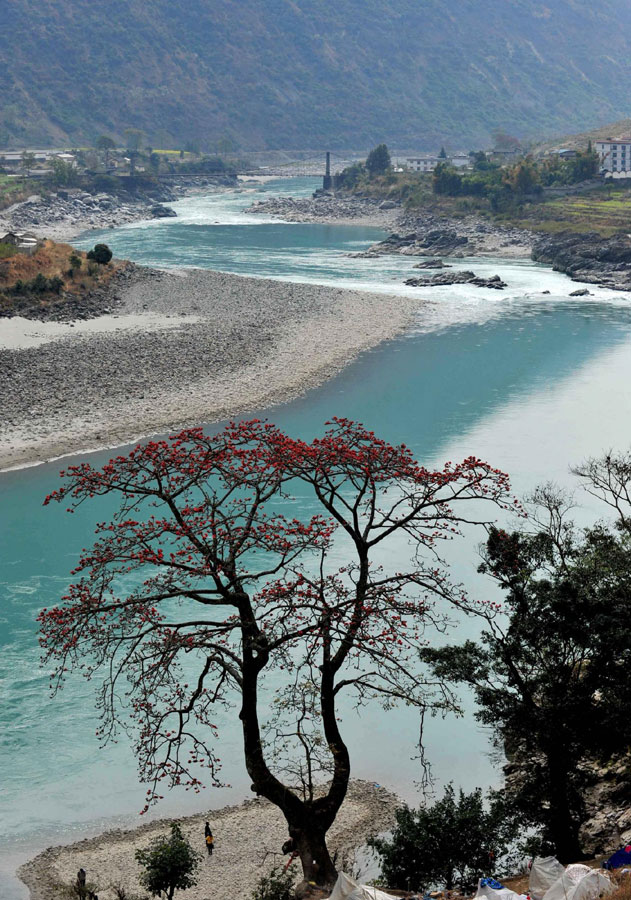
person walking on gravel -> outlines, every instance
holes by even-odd
[[[209,858],[213,854],[213,850],[214,838],[208,821],[205,824],[205,842]]]

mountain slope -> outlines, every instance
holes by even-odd
[[[143,128],[154,147],[197,139],[203,146],[230,134],[246,147],[368,146],[384,139],[396,145],[432,148],[444,140],[464,149],[484,142],[497,126],[522,136],[587,128],[631,114],[631,5],[614,0],[546,0],[296,0],[102,0],[97,4],[83,0],[4,0],[0,41],[0,144],[81,143],[104,131],[120,136],[127,127]]]

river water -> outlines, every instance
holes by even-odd
[[[505,293],[461,286],[412,291],[428,301],[408,334],[368,352],[336,378],[294,402],[262,413],[294,435],[312,436],[332,414],[357,419],[390,441],[404,441],[425,461],[454,460],[473,453],[509,472],[519,493],[549,479],[570,484],[569,465],[609,447],[627,447],[631,442],[631,296],[603,291],[587,299],[568,298],[577,285],[560,275],[528,261],[453,260],[481,275],[498,273],[509,284]],[[0,897],[13,900],[26,895],[11,873],[15,863],[51,844],[69,841],[114,825],[134,824],[145,790],[138,784],[133,756],[125,741],[99,751],[94,734],[96,723],[90,686],[74,677],[55,701],[47,695],[47,673],[39,669],[35,616],[42,607],[53,605],[63,593],[80,548],[89,544],[94,523],[107,517],[107,503],[68,516],[58,507],[42,508],[42,499],[55,485],[59,462],[0,474],[0,778]],[[103,238],[120,255],[151,265],[203,266],[250,275],[319,282],[385,292],[399,291],[415,260],[403,258],[353,259],[347,253],[363,249],[380,236],[378,229],[278,223],[242,213],[258,192],[192,197],[174,204],[180,217],[86,236],[83,247]],[[373,709],[345,717],[355,775],[379,781],[414,802],[419,769],[413,758],[419,723],[409,710],[386,713]],[[451,780],[467,789],[497,782],[497,772],[488,756],[488,735],[475,725],[468,699],[463,719],[431,720],[426,733],[427,750],[438,784]],[[228,721],[221,737],[226,780],[233,786],[193,799],[185,792],[169,794],[156,816],[239,802],[248,793],[237,732]],[[473,595],[489,597],[490,586],[477,574],[476,534],[449,547],[449,562]],[[315,187],[312,179],[265,184],[259,192],[305,194]],[[475,635],[475,622],[459,621],[454,638]],[[577,514],[586,518],[594,514],[586,502]],[[95,462],[108,458],[102,453],[93,455]]]

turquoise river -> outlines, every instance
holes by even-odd
[[[576,285],[563,276],[528,261],[478,259],[452,261],[482,275],[499,273],[509,286],[503,293],[460,286],[419,290],[419,317],[409,333],[369,351],[332,380],[295,401],[261,413],[295,435],[313,436],[332,415],[352,416],[391,441],[404,441],[425,461],[453,460],[473,453],[510,472],[517,492],[524,493],[546,480],[570,484],[569,466],[590,454],[631,444],[631,296],[595,289],[592,298],[569,298]],[[133,756],[125,740],[100,751],[94,735],[96,720],[91,686],[74,677],[54,701],[47,692],[47,672],[40,669],[35,617],[41,608],[53,605],[63,593],[80,548],[89,544],[94,523],[108,514],[106,503],[67,517],[61,508],[42,507],[42,499],[55,486],[60,462],[0,473],[0,897],[15,900],[27,895],[13,874],[16,864],[52,844],[71,841],[106,828],[136,823],[145,788],[138,783]],[[398,256],[359,260],[349,255],[382,236],[378,228],[290,224],[244,214],[243,209],[266,192],[306,195],[316,186],[312,179],[268,183],[252,190],[192,197],[174,204],[179,218],[138,224],[86,236],[77,243],[85,248],[101,237],[119,254],[149,265],[210,267],[244,275],[316,282],[392,293],[412,290],[401,285],[415,261]],[[379,781],[414,802],[419,770],[413,754],[419,721],[408,709],[386,714],[369,708],[359,717],[348,711],[344,717],[357,776]],[[469,789],[498,781],[489,753],[488,735],[473,720],[468,699],[464,718],[431,719],[426,728],[426,747],[438,784],[450,781]],[[155,816],[238,802],[249,793],[236,730],[228,718],[222,736],[225,779],[233,786],[196,797],[172,791]],[[489,585],[476,572],[480,534],[468,535],[448,548],[454,574],[478,597],[489,596]],[[468,619],[457,623],[456,636],[475,634],[475,623]],[[587,502],[579,495],[578,517],[594,515]],[[92,462],[108,459],[106,452],[91,455]]]

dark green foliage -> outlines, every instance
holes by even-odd
[[[0,259],[5,259],[14,256],[18,252],[16,247],[11,244],[7,243],[0,243]]]
[[[492,729],[491,734],[498,749],[507,753],[512,769],[505,788],[507,800],[551,843],[562,862],[580,859],[579,827],[586,817],[584,795],[590,780],[590,764],[627,752],[631,739],[631,697],[625,687],[631,680],[631,627],[629,623],[629,598],[631,594],[631,532],[621,518],[614,529],[599,525],[580,533],[564,520],[564,499],[550,490],[539,492],[539,520],[549,523],[534,534],[491,529],[482,570],[494,579],[506,595],[505,613],[489,611],[481,641],[422,651],[435,676],[471,686],[477,699],[477,719]]]
[[[52,171],[51,182],[54,187],[74,186],[78,184],[80,179],[77,169],[71,162],[57,158],[53,158],[51,162]]]
[[[592,151],[591,142],[586,151],[579,151],[575,158],[563,159],[556,154],[549,157],[541,164],[541,179],[544,184],[549,185],[559,184],[561,185],[578,183],[593,177],[598,174],[600,164],[598,155]]]
[[[344,169],[337,177],[337,186],[341,189],[351,190],[356,187],[366,173],[366,168],[364,164],[358,162]]]
[[[279,867],[271,870],[269,874],[265,875],[260,878],[252,895],[252,900],[293,900],[294,894],[293,884],[294,882],[293,874],[289,871],[285,871]]]
[[[34,167],[36,160],[35,155],[31,152],[23,151],[21,155],[21,167],[24,171],[27,176],[28,177],[32,168]]]
[[[106,135],[100,135],[97,139],[95,143],[95,148],[106,152],[115,148],[116,144],[114,140],[110,137]]]
[[[59,294],[63,286],[64,282],[59,276],[55,276],[48,278],[39,272],[36,277],[29,281],[18,280],[9,288],[5,290],[9,295],[16,296],[21,296],[50,293]]]
[[[178,173],[187,174],[211,174],[222,173],[228,170],[226,163],[219,156],[205,156],[198,160],[183,162],[177,167]]]
[[[128,151],[139,151],[143,145],[145,137],[144,131],[136,128],[127,128],[125,131],[126,146]]]
[[[170,837],[163,836],[154,840],[147,850],[136,850],[135,857],[144,870],[139,877],[141,884],[154,896],[164,895],[167,900],[172,900],[176,890],[185,890],[197,884],[195,873],[199,865],[200,856],[191,846],[182,833],[180,826],[173,822]]]
[[[97,243],[94,248],[87,253],[87,259],[94,261],[101,265],[106,265],[112,258],[113,254],[108,245],[101,243]]]
[[[382,143],[371,150],[366,160],[365,166],[371,177],[384,174],[391,167],[391,160],[389,151],[387,145]]]
[[[406,806],[395,811],[396,823],[390,840],[372,839],[370,843],[380,855],[383,875],[389,886],[401,889],[428,890],[435,887],[451,889],[457,884],[469,892],[481,876],[495,874],[495,859],[506,854],[517,832],[515,819],[508,816],[500,801],[492,800],[489,809],[485,808],[484,800],[480,788],[467,795],[461,789],[457,796],[450,784],[446,789],[443,798],[430,807],[413,810]]]
[[[442,159],[447,159],[447,154],[444,146],[441,146],[441,148],[439,154],[439,158]]]

